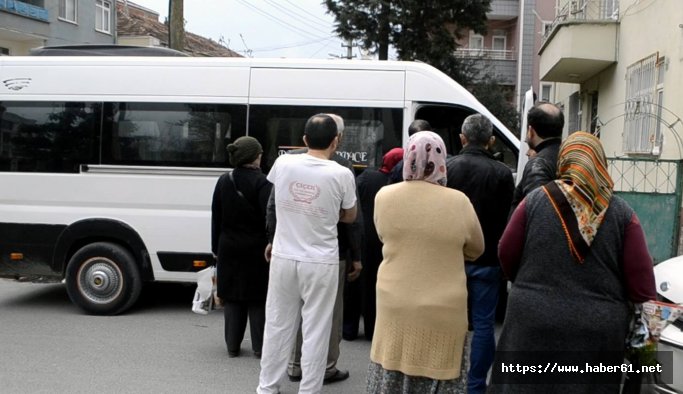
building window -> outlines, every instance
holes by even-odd
[[[568,128],[568,134],[571,134],[577,131],[581,130],[581,117],[582,113],[581,108],[581,100],[579,92],[575,92],[569,97],[568,122],[567,120]]]
[[[541,83],[540,96],[540,101],[549,102],[553,102],[553,84],[549,83]]]
[[[110,22],[111,18],[111,3],[108,1],[100,0],[96,0],[96,22],[95,26],[96,30],[102,32],[107,33],[111,33],[111,26]]]
[[[483,52],[484,44],[484,38],[482,35],[474,33],[473,31],[470,31],[469,43],[469,47],[473,54],[479,52],[479,53]]]
[[[501,59],[505,59],[506,49],[506,35],[494,35],[492,38],[492,42],[493,58]]]
[[[59,0],[59,18],[63,20],[75,23],[77,22],[77,0]]]
[[[623,148],[626,153],[635,154],[659,154],[661,146],[661,131],[659,127],[659,117],[663,92],[663,74],[662,70],[663,60],[655,53],[629,66],[626,73],[626,96],[624,114],[624,137]]]
[[[0,56],[8,56],[10,55],[10,51],[9,48],[1,47],[0,48]]]
[[[618,20],[619,14],[619,4],[618,0],[603,0],[600,5],[601,19],[609,19]]]
[[[590,94],[590,112],[589,116],[590,122],[590,133],[595,135],[599,131],[598,120],[598,111],[599,95],[597,91]]]

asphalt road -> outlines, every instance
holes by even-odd
[[[85,315],[70,302],[63,285],[23,283],[0,279],[0,390],[3,394],[24,393],[254,393],[258,381],[259,361],[251,353],[248,328],[242,346],[242,357],[228,358],[223,338],[223,314],[218,311],[205,316],[194,314],[190,309],[195,286],[171,284],[154,284],[144,289],[140,301],[125,315],[110,317]],[[369,360],[370,342],[361,339],[352,342],[342,341],[339,367],[351,371],[349,380],[324,386],[323,393],[357,393],[365,391],[366,372]],[[298,385],[287,381],[281,393],[296,393]]]

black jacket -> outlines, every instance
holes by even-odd
[[[227,173],[220,177],[217,182],[213,196],[212,207],[212,252],[217,255],[217,290],[218,296],[228,301],[258,301],[266,299],[269,266],[265,260],[264,252],[267,241],[265,222],[266,205],[272,186],[260,169],[238,167],[233,170],[231,180]],[[242,193],[243,197],[238,196],[236,188]]]
[[[535,148],[537,155],[529,160],[524,168],[521,181],[518,184],[514,192],[512,206],[510,213],[513,212],[526,195],[535,189],[557,178],[557,162],[561,138],[551,138],[543,141]]]
[[[482,256],[472,263],[480,265],[493,266],[499,264],[497,256],[498,242],[506,226],[509,209],[514,189],[514,182],[511,170],[506,166],[493,158],[490,152],[482,147],[472,145],[468,145],[461,150],[460,154],[451,158],[447,162],[447,186],[462,192],[468,196],[476,212],[483,232],[485,243],[485,250]]]
[[[393,168],[391,171],[389,175],[389,179],[388,184],[393,184],[398,183],[403,181],[403,160],[400,160]]]
[[[365,220],[363,222],[363,235],[362,239],[363,253],[363,262],[366,274],[371,267],[375,272],[382,260],[382,244],[378,236],[374,222],[374,204],[376,195],[380,189],[389,183],[390,175],[381,172],[375,169],[367,169],[356,178],[357,190],[359,198],[359,207]]]

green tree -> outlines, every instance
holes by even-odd
[[[456,49],[456,39],[461,37],[461,32],[471,30],[485,35],[486,29],[486,13],[490,8],[490,0],[324,0],[325,5],[336,20],[334,31],[344,39],[351,39],[362,43],[363,47],[378,54],[380,60],[388,60],[389,45],[397,49],[399,60],[432,59],[447,55]]]
[[[437,68],[468,89],[497,117],[513,131],[518,129],[518,115],[492,71],[483,65],[481,59],[456,57],[457,42],[465,32],[472,30],[481,34],[486,34],[487,21],[486,14],[490,8],[490,0],[324,0],[324,4],[335,18],[335,32],[343,39],[356,41],[364,48],[378,55],[380,60],[387,60],[390,46],[395,48],[399,60],[418,60],[423,61]]]
[[[508,90],[502,89],[498,79],[493,73],[489,72],[482,75],[469,89],[476,98],[497,118],[512,132],[519,138],[520,116],[516,109],[511,103],[514,94],[514,90]]]

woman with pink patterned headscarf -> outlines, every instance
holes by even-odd
[[[406,181],[415,180],[422,180],[444,186],[446,185],[446,150],[445,145],[441,137],[436,133],[429,131],[423,131],[412,135],[408,142],[408,146],[404,153],[403,179]]]
[[[456,190],[446,187],[446,150],[442,139],[435,132],[422,131],[411,136],[404,154],[403,182],[384,187],[378,193],[375,200],[374,220],[378,235],[383,244],[383,259],[377,275],[376,296],[377,312],[368,377],[367,393],[400,392],[416,392],[461,393],[466,392],[467,354],[465,347],[467,328],[467,294],[464,261],[478,258],[484,252],[484,239],[475,211],[466,195]]]

